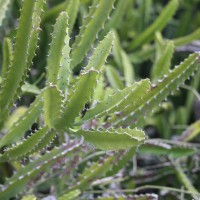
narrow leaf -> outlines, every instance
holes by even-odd
[[[12,64],[9,68],[6,76],[2,83],[0,94],[0,115],[1,120],[3,120],[7,111],[12,104],[13,99],[15,99],[18,91],[20,87],[23,82],[25,77],[31,61],[34,55],[35,50],[37,46],[36,41],[37,36],[39,31],[39,22],[40,22],[39,18],[42,12],[43,0],[39,0],[35,1],[24,0],[23,6],[19,22],[19,27],[17,33],[16,42],[14,50],[13,60]]]
[[[111,0],[107,1],[108,0],[104,0],[98,1],[100,0],[95,0],[93,3],[93,7],[92,7],[90,12],[88,16],[82,26],[84,27],[80,30],[80,32],[75,42],[72,47],[72,51],[71,55],[72,61],[70,65],[71,70],[72,69],[83,60],[85,56],[89,50],[96,37],[96,36],[101,29],[109,14],[112,8],[113,4],[115,0]]]
[[[152,79],[154,82],[161,78],[166,74],[167,74],[169,70],[171,65],[171,61],[174,51],[174,46],[173,42],[170,41],[165,44],[166,46],[164,50],[158,60],[156,60],[155,64],[152,69],[151,73],[152,73],[151,75]]]
[[[82,174],[78,177],[78,179],[73,187],[68,190],[70,191],[74,191],[72,190],[78,189],[82,190],[82,191],[88,187],[89,187],[91,180],[97,177],[100,177],[106,173],[109,169],[113,162],[115,158],[114,156],[110,156],[110,157],[103,158],[99,161],[92,164],[90,167],[86,168],[85,169]]]
[[[193,199],[197,200],[199,195],[200,195],[200,194],[197,189],[193,186],[190,180],[185,174],[180,165],[180,164],[172,160],[171,161],[174,167],[175,172],[177,176],[177,177],[181,183],[182,184],[184,185],[187,190],[198,195],[198,196],[192,194],[191,197],[192,195]]]
[[[50,9],[46,10],[43,16],[42,15],[42,19],[41,23],[43,26],[46,22],[47,23],[55,22],[60,13],[66,11],[67,8],[69,3],[72,0],[65,0],[64,2],[57,4],[59,5],[54,6]]]
[[[127,152],[126,150],[124,151],[123,152],[120,156],[116,155],[116,157],[117,157],[115,162],[110,169],[106,174],[106,176],[113,176],[119,172],[119,170],[123,169],[126,165],[131,159],[133,157],[137,150],[137,147],[135,146],[133,147],[131,147]],[[142,146],[145,144],[141,145]]]
[[[20,170],[5,182],[5,186],[0,192],[0,199],[8,200],[11,197],[13,197],[24,189],[27,183],[34,178],[39,174],[44,171],[45,171],[53,164],[57,162],[62,158],[65,158],[66,156],[70,157],[74,151],[78,150],[81,144],[81,142],[73,142],[71,143],[62,145],[62,146],[57,149],[52,150],[52,151],[39,158],[35,161],[30,163],[26,166]]]
[[[101,129],[99,130],[78,130],[75,134],[79,135],[84,137],[85,140],[93,145],[98,149],[109,150],[115,150],[126,149],[130,148],[134,146],[138,146],[145,141],[146,137],[143,131],[136,129],[111,129],[103,130],[105,129]]]
[[[122,63],[124,75],[126,86],[130,86],[132,83],[133,85],[133,83],[135,79],[135,74],[134,69],[130,60],[128,56],[125,51],[122,50],[121,52],[122,56]]]
[[[194,148],[182,145],[183,146],[177,145],[175,145],[173,146],[169,144],[161,142],[151,141],[147,141],[145,144],[140,147],[140,153],[153,155],[157,155],[157,156],[161,155],[165,155],[173,158],[177,158],[192,155],[196,153],[194,152],[196,152]]]
[[[70,2],[68,4],[66,11],[68,13],[69,19],[69,34],[71,34],[73,29],[74,24],[78,13],[79,3],[80,5],[80,0],[70,0]]]
[[[55,125],[58,120],[59,116],[60,118],[62,108],[61,107],[62,100],[63,98],[61,94],[61,91],[58,90],[56,86],[51,86],[47,88],[46,88],[43,93],[44,97],[44,120],[46,125],[50,128],[54,128]]]
[[[115,90],[122,90],[124,87],[124,85],[119,74],[115,68],[109,65],[107,65],[105,66],[106,70],[106,75],[110,84],[111,87]]]
[[[52,41],[50,46],[49,55],[47,61],[47,79],[49,84],[56,85],[60,66],[60,62],[62,57],[62,52],[64,45],[66,34],[69,32],[66,32],[68,23],[68,18],[66,13],[62,12],[57,19],[55,24],[54,29],[52,36]]]
[[[91,119],[95,118],[100,117],[106,114],[111,114],[115,112],[120,111],[125,108],[128,104],[134,100],[134,101],[139,103],[141,100],[142,96],[146,94],[146,93],[150,88],[150,84],[149,80],[142,80],[142,81],[134,83],[129,87],[127,87],[123,90],[117,92],[113,95],[107,96],[109,97],[105,100],[101,102],[98,102],[98,103],[94,108],[89,110],[85,115],[82,120],[82,122],[85,122]]]
[[[28,196],[24,196],[21,200],[37,200],[37,198],[35,196],[31,195],[26,195]]]
[[[183,141],[187,142],[185,141],[190,141],[194,138],[198,136],[200,133],[200,120],[197,120],[196,122],[192,124],[183,132],[181,136],[179,136],[179,141]]]
[[[3,63],[1,73],[1,78],[4,79],[2,78],[6,77],[7,69],[8,71],[9,65],[10,67],[13,59],[12,41],[11,43],[11,40],[9,38],[5,38],[4,40],[3,47]]]
[[[103,35],[108,32],[108,31],[112,29],[116,29],[120,27],[120,25],[122,22],[123,21],[123,17],[126,11],[128,6],[129,6],[131,2],[132,4],[132,0],[124,0],[122,1],[118,1],[116,5],[116,7],[112,15],[111,16],[110,20],[108,20],[107,24],[106,22],[105,29],[103,31],[102,35]]]
[[[71,63],[70,55],[70,51],[71,49],[69,45],[69,39],[70,41],[69,33],[69,29],[70,28],[66,27],[66,33],[64,41],[64,45],[62,51],[60,61],[60,67],[58,73],[58,79],[57,83],[58,89],[60,89],[65,95],[67,91],[67,87],[69,86],[70,79],[70,76],[72,76],[72,74],[69,67],[70,67],[70,61]]]
[[[6,150],[0,157],[0,162],[11,161],[18,160],[19,158],[23,158],[33,153],[33,152],[41,150],[41,149],[46,147],[52,141],[56,134],[54,130],[49,130],[48,127],[44,127],[42,128],[31,135],[26,139],[15,145],[14,147],[8,148]]]
[[[161,31],[166,25],[172,17],[176,11],[178,7],[178,0],[171,0],[161,13],[159,17],[155,20],[155,22],[148,27],[145,31],[138,35],[135,40],[133,40],[129,46],[129,50],[134,50],[141,46],[145,43],[152,41],[153,38],[156,31]]]
[[[131,127],[134,124],[130,122],[135,122],[141,119],[141,122],[144,118],[142,117],[150,111],[163,100],[173,91],[177,89],[184,81],[192,75],[193,75],[195,70],[199,67],[195,64],[198,62],[199,58],[199,53],[193,53],[183,62],[178,66],[177,66],[171,71],[170,71],[169,75],[165,75],[161,81],[160,79],[157,85],[152,85],[152,87],[150,91],[146,93],[138,103],[133,104],[129,106],[128,105],[126,109],[122,110],[121,109],[121,114],[122,120],[116,120],[116,117],[111,120],[114,125],[127,125],[131,123]]]
[[[109,33],[105,38],[105,39],[101,41],[97,48],[95,50],[89,61],[88,65],[85,68],[81,73],[73,88],[68,100],[66,101],[65,105],[65,109],[59,124],[62,126],[66,126],[72,124],[80,112],[84,107],[87,102],[91,97],[91,96],[94,92],[94,90],[96,86],[96,82],[101,72],[101,69],[108,55],[112,45],[113,38],[113,34]],[[87,88],[87,90],[84,89]]]
[[[40,115],[42,111],[43,104],[42,100],[41,95],[39,95],[27,110],[17,121],[4,137],[0,140],[0,147],[4,147],[3,146],[11,143],[14,142],[25,134],[25,133],[36,120]]]
[[[9,6],[9,5],[11,2],[11,0],[1,0],[0,3],[0,28],[2,25],[3,21],[6,16],[6,11],[8,10]]]
[[[80,194],[81,194],[80,190],[75,190],[68,192],[69,193],[62,195],[64,196],[59,197],[58,200],[73,200],[77,199]]]
[[[200,39],[200,28],[199,28],[190,34],[189,35],[174,39],[174,43],[176,47],[177,47],[191,43],[192,41]]]

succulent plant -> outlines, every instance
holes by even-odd
[[[57,171],[61,172],[59,176],[61,182],[71,178],[71,173],[78,164],[85,150],[100,149],[109,153],[92,164],[73,180],[67,190],[63,185],[59,184],[57,193],[60,199],[76,198],[89,184],[95,177],[99,177],[105,174],[112,175],[119,171],[135,153],[137,149],[141,144],[141,151],[149,151],[149,145],[153,151],[158,149],[165,153],[176,157],[182,150],[186,150],[185,154],[193,152],[193,148],[185,147],[177,152],[176,146],[165,145],[148,141],[147,137],[142,129],[145,117],[171,93],[183,84],[185,80],[194,75],[199,66],[200,52],[194,52],[172,70],[169,68],[174,49],[178,42],[168,41],[162,45],[162,50],[156,61],[151,75],[153,83],[148,79],[131,82],[121,89],[116,91],[102,91],[102,80],[109,67],[105,64],[115,40],[115,32],[109,30],[117,27],[115,22],[121,18],[119,10],[123,4],[118,3],[110,21],[105,25],[105,29],[102,29],[113,7],[115,0],[94,0],[87,16],[84,20],[74,41],[70,37],[77,13],[79,1],[66,1],[57,11],[57,18],[54,25],[46,63],[46,80],[43,88],[39,89],[31,105],[23,110],[14,104],[22,97],[24,87],[26,87],[26,81],[39,45],[40,32],[44,27],[45,22],[51,19],[56,12],[48,13],[43,13],[44,0],[24,0],[14,46],[9,38],[4,38],[3,53],[3,64],[1,76],[0,101],[0,127],[2,135],[0,142],[0,147],[3,148],[0,157],[0,163],[9,162],[16,167],[16,173],[6,180],[0,192],[0,199],[8,199],[17,195],[32,183],[37,184],[40,175],[49,179],[52,172]],[[155,22],[132,42],[128,48],[131,51],[152,40],[156,31],[162,30],[174,13],[178,6],[178,0],[172,0]],[[25,134],[36,121],[38,125],[38,129],[24,137]],[[2,1],[1,11],[5,8],[10,1]],[[25,162],[25,167],[18,166],[20,162]],[[142,195],[131,199],[143,199]],[[0,25],[4,14],[1,12]],[[67,12],[61,12],[64,7]],[[124,51],[121,56],[126,56]],[[17,111],[21,116],[17,117]],[[91,48],[92,43],[95,47]],[[100,94],[104,96],[99,98]],[[148,199],[154,196],[150,195]]]

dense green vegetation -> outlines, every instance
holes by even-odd
[[[84,199],[97,199],[108,200],[112,199],[157,200],[196,199],[200,199],[199,172],[200,157],[199,153],[200,113],[200,97],[199,93],[200,79],[200,25],[200,17],[199,12],[200,4],[199,0],[172,0],[163,2],[156,0],[15,0],[0,0],[0,149],[0,200],[13,199],[34,200],[52,196],[59,200]]]

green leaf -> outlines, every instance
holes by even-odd
[[[119,74],[115,68],[109,65],[106,65],[105,67],[106,71],[106,75],[110,84],[113,89],[118,90],[118,89],[121,90],[124,88],[124,85],[121,79],[120,78]]]
[[[88,25],[89,23],[93,17],[91,16],[93,16],[95,12],[97,7],[98,7],[99,1],[97,0],[95,0],[90,7],[89,12],[85,18],[84,19],[82,26],[79,27],[80,31],[79,29],[79,33],[77,37],[76,38],[75,42],[73,43],[73,47],[74,49],[78,48],[78,46],[80,42],[83,39],[79,36],[83,35],[83,34],[85,31],[87,27],[87,23]]]
[[[128,104],[126,109],[121,110],[121,117],[122,119],[113,118],[109,121],[114,123],[112,124],[115,125],[119,125],[117,126],[126,125],[130,125],[131,122],[131,127],[135,126],[132,122],[134,122],[139,121],[143,123],[144,118],[143,116],[153,109],[156,106],[163,100],[172,92],[176,90],[184,81],[192,75],[193,75],[195,70],[199,67],[195,64],[198,62],[199,58],[199,53],[193,53],[183,62],[179,65],[174,68],[169,74],[164,76],[163,79],[158,81],[158,84],[152,86],[151,90],[144,95],[138,103],[135,103],[129,106],[128,107]]]
[[[16,160],[20,158],[23,158],[29,155],[46,147],[54,138],[56,134],[57,133],[53,130],[49,130],[49,128],[48,127],[44,127],[42,128],[31,135],[26,139],[21,141],[21,142],[10,148],[7,148],[4,152],[0,157],[0,162],[11,161]]]
[[[94,41],[96,37],[96,36],[101,29],[109,14],[112,8],[113,4],[115,0],[111,0],[107,1],[108,0],[104,0],[98,1],[100,0],[95,0],[92,7],[89,12],[88,16],[84,22],[78,36],[77,37],[75,42],[72,47],[71,57],[72,61],[71,60],[70,68],[72,69],[83,60],[85,56],[90,49],[91,45]]]
[[[26,68],[22,82],[24,83],[25,79],[27,78],[26,76],[27,72],[28,74],[29,68],[32,64],[32,60],[36,54],[36,50],[38,47],[37,45],[39,37],[39,32],[41,31],[40,24],[41,20],[41,16],[43,12],[44,0],[36,0],[35,5],[33,12],[33,14],[31,18],[32,20],[32,29],[30,34],[28,46],[27,59],[27,68]],[[19,29],[21,28],[20,26]]]
[[[129,199],[134,200],[158,200],[158,196],[157,194],[149,193],[147,194],[131,195],[122,195],[124,196],[118,195],[117,198],[115,194],[115,196],[101,197],[100,196],[99,200],[125,200]]]
[[[10,67],[13,59],[12,41],[11,43],[11,40],[9,38],[5,38],[4,40],[3,47],[3,63],[1,73],[1,78],[4,79],[2,78],[6,77],[7,69],[8,71],[9,65]]]
[[[176,11],[178,7],[178,0],[171,0],[168,4],[163,10],[157,19],[146,29],[133,40],[129,46],[129,50],[134,50],[138,48],[144,44],[145,43],[152,41],[155,33],[157,31],[161,31],[166,25],[172,17]]]
[[[189,89],[184,107],[184,109],[187,114],[184,118],[185,118],[184,124],[188,123],[189,120],[192,112],[193,112],[193,109],[194,103],[197,93],[200,82],[200,71],[199,69],[194,77],[195,78],[191,81],[190,86],[189,88],[186,85],[185,89]],[[184,88],[183,85],[182,87]],[[198,63],[197,64],[198,66]]]
[[[131,147],[139,145],[145,141],[146,137],[143,131],[140,130],[135,128],[136,129],[110,129],[104,130],[106,129],[92,130],[79,130],[74,133],[80,136],[83,136],[85,140],[93,145],[98,149],[109,150],[118,150],[131,148]]]
[[[115,41],[113,47],[113,54],[115,61],[116,62],[119,69],[123,72],[125,80],[126,85],[130,85],[134,82],[135,76],[134,78],[135,74],[134,69],[131,62],[129,57],[126,52],[122,49],[120,44],[119,37],[116,31],[115,32]]]
[[[152,0],[141,0],[139,3],[139,8],[140,6],[139,12],[140,16],[139,14],[140,20],[141,20],[139,24],[140,32],[141,32],[149,25],[151,18],[153,4]]]
[[[156,59],[160,59],[159,58],[162,54],[163,50],[164,51],[166,44],[165,46],[165,42],[161,33],[160,32],[156,32],[155,35],[155,41],[156,55]]]
[[[81,193],[81,191],[79,190],[75,190],[68,192],[69,193],[62,195],[64,196],[59,197],[58,200],[73,200],[78,198],[78,197]]]
[[[80,3],[80,1],[78,0],[65,0],[64,2],[60,3],[59,4],[55,6],[50,9],[46,10],[42,18],[41,24],[44,26],[46,23],[50,23],[54,22],[61,12],[67,12],[67,13],[69,17],[69,34],[71,34],[78,12],[78,10]]]
[[[11,5],[11,0],[1,0],[0,3],[0,28],[2,25],[2,23],[4,19],[6,16],[6,11],[8,10],[9,6],[10,3]]]
[[[172,159],[171,161],[174,167],[175,172],[177,176],[177,177],[183,186],[189,191],[198,195],[199,197],[200,195],[200,194],[197,189],[193,186],[190,180],[185,174],[180,165],[178,162],[174,162]],[[198,197],[195,195],[191,194],[192,198],[196,200],[198,200]]]
[[[128,162],[133,157],[137,150],[137,147],[135,146],[133,147],[131,147],[127,152],[126,150],[121,153],[119,152],[120,155],[118,156],[119,155],[115,155],[117,156],[116,160],[117,160],[112,166],[110,170],[106,173],[106,176],[113,176],[119,172],[119,170],[120,170],[125,167],[125,166]]]
[[[195,40],[196,40],[200,39],[200,28],[199,28],[193,32],[192,33],[182,37],[174,39],[174,43],[176,47],[182,46],[190,43]]]
[[[73,33],[72,32],[75,21],[78,14],[78,10],[80,2],[80,0],[70,0],[70,2],[68,4],[66,11],[68,13],[69,19],[69,34]]]
[[[71,125],[80,112],[84,107],[86,103],[90,100],[91,96],[94,92],[94,90],[96,86],[99,75],[102,71],[102,67],[108,55],[112,45],[113,38],[113,34],[110,32],[100,43],[89,60],[88,64],[77,79],[75,84],[65,104],[64,105],[65,110],[64,110],[62,115],[61,116],[60,125],[58,126],[65,127]],[[84,89],[87,88],[87,90]]]
[[[60,13],[66,11],[67,8],[69,3],[72,0],[65,0],[64,2],[60,3],[59,4],[55,6],[50,9],[46,10],[43,16],[42,17],[41,24],[44,25],[46,23],[56,22],[55,21],[57,17],[58,17]]]
[[[186,141],[184,142],[188,141],[187,142],[192,140],[193,138],[197,137],[200,133],[200,120],[197,120],[196,122],[192,124],[183,132],[181,136],[179,136],[179,141]]]
[[[135,78],[135,74],[134,69],[130,61],[129,57],[126,53],[126,52],[122,50],[121,52],[122,56],[122,63],[124,75],[126,86],[129,86],[134,83]]]
[[[37,39],[40,28],[39,30],[40,15],[42,14],[43,0],[39,0],[35,1],[24,0],[23,7],[21,11],[21,14],[19,22],[19,27],[17,33],[16,42],[14,50],[13,60],[12,65],[8,68],[8,72],[4,80],[3,78],[0,94],[0,115],[1,120],[0,125],[4,119],[6,114],[16,97],[19,89],[20,90],[23,83],[30,64],[35,52],[37,45]]]
[[[149,45],[144,48],[140,50],[134,52],[130,54],[129,53],[129,58],[132,63],[139,64],[150,59],[154,59],[154,57],[153,57],[155,54],[155,46],[151,45]]]
[[[68,18],[66,13],[64,12],[62,12],[57,19],[55,24],[54,29],[52,36],[52,41],[50,46],[49,55],[47,61],[47,79],[49,84],[56,85],[57,83],[58,76],[60,65],[61,60],[62,56],[62,51],[65,43],[66,34],[68,34],[68,28],[67,30],[68,22]]]
[[[25,82],[24,86],[23,84],[21,88],[23,93],[34,94],[34,95],[38,95],[42,92],[40,90],[36,85],[28,83],[29,82]]]
[[[116,9],[115,7],[113,14],[112,13],[111,17],[106,24],[102,34],[103,35],[109,31],[109,30],[113,29],[117,29],[121,26],[120,25],[123,21],[123,17],[127,9],[130,4],[131,2],[132,4],[132,0],[125,0],[121,1],[118,1],[116,5]]]
[[[24,136],[25,133],[31,126],[36,120],[40,115],[42,111],[43,104],[42,100],[41,95],[39,95],[27,110],[14,124],[8,132],[0,141],[0,147],[4,147],[3,146],[11,143],[14,142],[21,137]]]
[[[21,200],[37,200],[37,198],[33,195],[26,195],[28,196],[24,196]]]
[[[50,86],[46,88],[43,93],[44,99],[44,120],[46,125],[50,128],[54,128],[56,124],[56,123],[59,119],[61,114],[61,110],[62,110],[61,106],[63,98],[62,94],[61,96],[61,90],[60,92],[56,86]]]
[[[163,49],[162,54],[155,62],[155,64],[152,69],[151,73],[151,77],[153,81],[153,82],[158,81],[158,79],[162,78],[166,73],[167,75],[171,65],[171,61],[174,51],[174,43],[171,41],[167,42],[166,42],[164,50]]]
[[[70,58],[70,51],[71,49],[69,45],[70,38],[69,35],[69,29],[70,28],[66,27],[66,35],[64,41],[64,47],[63,45],[60,61],[60,65],[58,73],[58,79],[57,83],[58,89],[60,89],[65,95],[67,92],[67,91],[70,81],[70,76],[72,76],[72,74],[69,68],[70,66],[71,59]]]
[[[28,108],[24,106],[19,106],[21,107],[17,107],[12,113],[6,121],[5,123],[2,131],[4,134],[8,132],[13,126],[20,118],[21,117],[22,117],[27,110]]]
[[[101,77],[100,75],[99,81],[97,85],[96,89],[93,95],[93,103],[94,105],[96,101],[99,101],[104,99],[106,94],[105,93],[105,82],[103,74]]]
[[[147,141],[145,144],[140,147],[140,153],[144,154],[157,155],[157,156],[164,155],[174,158],[184,157],[185,156],[194,155],[196,151],[195,150],[194,148],[182,145],[183,146],[176,144],[178,145],[173,145],[173,146],[169,144],[161,142],[153,141]]]
[[[108,98],[101,102],[97,102],[99,103],[93,108],[88,111],[85,115],[81,121],[81,123],[83,123],[89,120],[94,118],[101,117],[104,115],[108,115],[113,113],[119,111],[123,110],[128,104],[134,100],[134,101],[139,103],[141,101],[142,95],[143,97],[150,88],[150,83],[148,79],[147,79],[139,82],[137,82],[133,84],[129,87],[126,87],[126,88],[122,90],[117,92],[113,95],[108,96]]]
[[[51,152],[44,155],[39,158],[33,162],[31,162],[27,165],[15,173],[11,178],[7,179],[5,183],[5,187],[1,190],[0,195],[0,199],[7,200],[11,197],[13,197],[24,189],[28,182],[30,181],[42,172],[47,170],[51,165],[59,161],[61,161],[61,158],[64,158],[67,156],[69,157],[74,154],[73,153],[79,149],[82,142],[75,142],[71,143],[67,144],[69,145],[64,144],[60,147],[51,151]]]
[[[122,55],[122,48],[120,43],[120,39],[119,36],[115,30],[113,30],[113,31],[115,35],[115,40],[113,45],[112,54],[113,52],[113,57],[116,63],[118,68],[122,71],[123,71]]]
[[[76,181],[75,185],[71,188],[68,190],[72,191],[76,189],[80,189],[82,191],[88,187],[89,187],[91,181],[96,177],[100,177],[106,173],[109,169],[113,162],[115,158],[115,156],[112,156],[101,159],[101,160],[94,163],[89,167],[84,170],[80,175]]]

